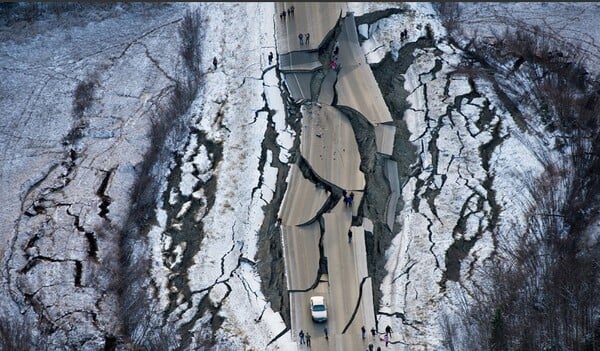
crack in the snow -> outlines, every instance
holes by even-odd
[[[175,20],[156,27],[147,32],[144,33],[128,43],[120,55],[110,58],[112,62],[122,58],[132,45],[136,44],[141,39],[153,33],[158,30],[170,25],[180,22],[184,19],[180,18]],[[116,47],[122,46],[125,43],[118,43],[120,44],[113,45],[91,54],[86,56],[82,58],[75,63],[77,63],[88,57],[90,57]]]
[[[146,56],[154,65],[166,78],[172,82],[177,83],[178,83],[178,81],[169,75],[160,65],[160,64],[157,59],[154,58],[150,53],[148,48],[144,43],[140,42],[136,44],[143,46],[145,50],[145,54]]]
[[[407,268],[404,268],[402,273],[392,279],[392,283],[401,278],[402,276],[406,275],[406,279],[409,280],[410,280],[410,270],[418,263],[417,261],[412,259],[411,260],[410,256],[406,263]]]
[[[21,268],[19,271],[20,274],[26,274],[38,264],[41,262],[63,263],[68,262],[79,262],[78,260],[74,259],[58,259],[51,257],[40,255],[35,256],[29,257],[25,267]]]
[[[440,269],[440,267],[438,259],[436,255],[433,250],[433,249],[436,244],[433,240],[432,238],[433,234],[433,232],[431,228],[433,225],[433,223],[431,219],[424,215],[423,215],[426,219],[428,222],[427,231],[428,229],[428,239],[431,243],[431,245],[429,248],[430,253],[431,253],[435,260],[436,265],[436,269]]]
[[[111,197],[105,194],[108,186],[109,181],[113,173],[116,170],[116,166],[110,170],[105,172],[105,175],[99,187],[96,192],[96,195],[100,198],[101,202],[100,207],[99,205],[100,211],[98,214],[101,218],[108,220],[106,216],[109,212],[108,208],[112,201]]]

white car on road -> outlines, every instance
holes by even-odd
[[[325,322],[327,319],[327,308],[323,296],[314,296],[310,298],[310,306],[311,314],[313,321],[318,322]]]

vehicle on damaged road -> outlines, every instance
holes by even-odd
[[[324,296],[312,296],[310,299],[310,304],[311,316],[314,322],[323,322],[327,321],[327,307],[324,300]]]

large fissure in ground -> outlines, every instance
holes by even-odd
[[[414,58],[413,54],[415,50],[431,47],[432,41],[425,39],[419,39],[416,43],[406,43],[399,51],[398,55],[399,59],[395,62],[389,53],[379,63],[371,65],[374,76],[378,84],[385,102],[393,119],[393,124],[396,128],[394,139],[394,145],[391,159],[397,162],[399,181],[401,185],[405,184],[415,171],[412,167],[417,160],[417,148],[409,141],[410,133],[403,119],[404,111],[410,107],[405,98],[410,94],[404,89],[404,80],[402,76],[413,62]],[[367,186],[363,208],[365,217],[371,218],[374,224],[372,235],[366,235],[367,255],[369,274],[372,278],[374,287],[379,287],[387,273],[385,267],[386,261],[385,252],[390,245],[394,235],[400,230],[396,222],[393,228],[388,228],[384,216],[386,203],[382,201],[384,189],[388,186],[382,170],[383,162],[376,162],[375,172],[366,173]],[[379,306],[383,292],[377,288],[373,292],[374,306]],[[400,213],[405,205],[401,196],[396,207],[396,214]],[[381,157],[375,158],[380,161]]]
[[[273,119],[274,111],[267,108],[268,123],[263,142],[259,168],[264,169],[267,158],[267,150],[273,154],[271,166],[278,169],[276,182],[272,200],[262,207],[265,215],[258,234],[257,269],[261,279],[261,291],[270,303],[273,310],[280,312],[284,321],[289,328],[290,324],[290,315],[289,296],[286,292],[288,287],[285,278],[285,265],[283,253],[281,228],[278,224],[278,214],[287,186],[286,180],[291,164],[296,164],[301,155],[299,150],[301,127],[301,118],[300,105],[293,103],[287,90],[280,86],[283,100],[287,102],[285,112],[285,123],[294,131],[296,136],[293,143],[293,147],[289,150],[290,156],[287,164],[280,161],[279,156],[279,146],[277,142],[277,133]]]

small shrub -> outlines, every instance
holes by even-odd
[[[79,82],[75,90],[74,95],[73,112],[75,116],[81,118],[85,110],[90,107],[93,99],[94,89],[96,85],[95,79],[89,79],[84,81]]]
[[[185,15],[179,29],[179,33],[181,38],[181,44],[180,53],[183,60],[190,72],[198,72],[199,51],[198,47],[199,43],[199,34],[200,18],[198,13],[188,10]]]

